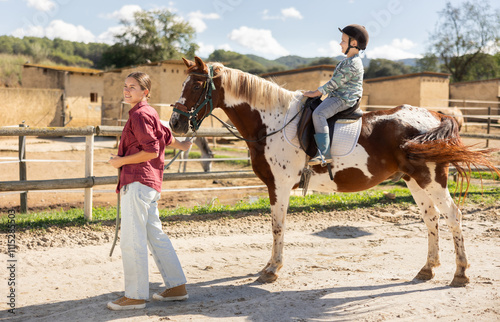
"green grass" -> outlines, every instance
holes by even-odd
[[[389,204],[396,204],[403,207],[407,207],[414,203],[408,189],[395,186],[385,190],[396,195],[396,199],[392,200],[385,198],[382,190],[374,189],[356,193],[338,193],[329,195],[315,194],[303,197],[299,196],[290,197],[289,213],[314,212],[325,212],[335,210],[345,210],[374,207],[382,207]],[[86,223],[83,213],[83,209],[55,210],[22,214],[15,214],[16,230],[42,230],[52,226],[63,227],[74,227],[90,225],[94,229],[98,229],[103,225],[113,225],[116,217],[116,211],[114,207],[108,208],[93,208],[93,221]],[[214,202],[189,208],[185,207],[178,207],[174,209],[160,209],[160,216],[164,221],[175,216],[183,216],[189,218],[210,214],[231,217],[250,214],[270,214],[269,198],[260,198],[254,202],[241,201],[235,205],[224,205]],[[479,186],[471,185],[465,204],[478,204],[485,206],[497,204],[500,197],[500,187],[485,187],[483,191]],[[7,213],[0,213],[0,232],[7,232],[9,228]],[[453,195],[456,185],[451,181],[449,188]]]

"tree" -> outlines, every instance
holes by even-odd
[[[442,71],[440,62],[438,57],[434,54],[428,53],[421,58],[416,60],[416,63],[414,68],[413,69],[414,72],[440,72]]]
[[[339,61],[333,58],[329,57],[321,57],[323,58],[319,58],[309,63],[307,66],[311,66],[326,65],[332,65],[336,66],[337,65]]]
[[[465,80],[469,68],[481,58],[480,54],[485,53],[490,48],[497,48],[500,43],[499,39],[500,19],[500,13],[492,9],[488,2],[476,0],[464,2],[461,6],[454,7],[448,0],[444,9],[439,13],[441,18],[438,22],[434,33],[430,35],[431,47],[431,52],[440,58],[447,72],[451,74],[452,81],[461,81]]]
[[[123,67],[128,65],[144,63],[148,61],[159,61],[169,59],[178,59],[184,56],[192,58],[198,47],[193,41],[195,30],[189,23],[182,21],[173,13],[167,10],[154,10],[150,11],[139,11],[134,14],[134,22],[125,21],[121,21],[125,28],[123,33],[116,35],[117,43],[110,47],[103,55],[104,64],[119,67]]]
[[[407,74],[411,72],[411,67],[401,62],[395,62],[390,60],[384,59],[371,59],[368,67],[365,71],[364,78],[366,79],[380,77]]]

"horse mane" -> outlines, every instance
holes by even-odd
[[[294,92],[284,89],[274,82],[262,78],[239,70],[226,67],[219,63],[213,63],[213,67],[216,74],[214,77],[221,77],[223,86],[226,91],[232,95],[248,103],[252,106],[266,109],[281,106],[288,108],[290,102],[296,98],[297,94]]]

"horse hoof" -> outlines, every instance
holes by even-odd
[[[261,283],[271,283],[277,280],[278,276],[277,274],[268,272],[263,272],[260,276],[257,281]]]
[[[463,287],[467,285],[470,281],[468,277],[466,276],[455,276],[450,285],[452,287]]]
[[[415,279],[422,280],[431,280],[434,276],[435,275],[433,271],[428,269],[421,269],[419,273],[416,275]]]

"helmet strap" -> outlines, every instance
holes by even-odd
[[[347,55],[351,48],[355,48],[359,50],[362,50],[357,46],[351,46],[351,37],[349,37],[348,42],[348,46],[345,52],[343,53],[346,55]]]

